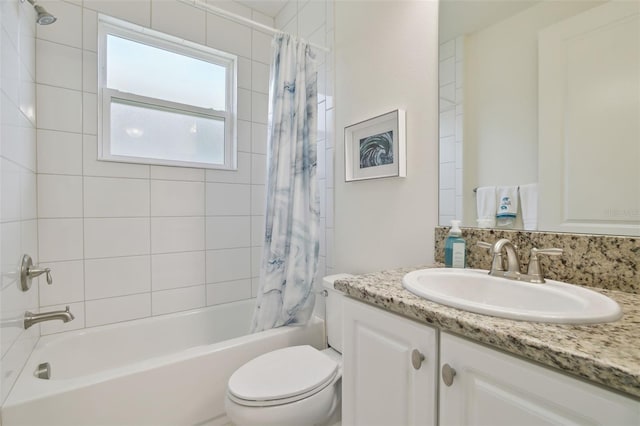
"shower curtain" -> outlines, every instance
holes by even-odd
[[[262,257],[260,283],[251,331],[256,332],[285,325],[305,324],[311,316],[315,299],[313,290],[318,261],[319,243],[319,200],[316,175],[317,91],[317,78],[314,57],[309,45],[286,34],[275,35],[269,94],[268,167],[265,240]]]

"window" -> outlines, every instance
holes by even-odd
[[[98,156],[99,160],[182,166],[228,169],[236,169],[236,56],[101,15],[99,22],[98,80],[99,84],[99,119]]]

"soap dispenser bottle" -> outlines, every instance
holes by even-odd
[[[466,268],[466,243],[462,236],[461,230],[459,226],[460,222],[459,220],[451,220],[452,225],[448,235],[445,241],[445,267],[462,268]]]

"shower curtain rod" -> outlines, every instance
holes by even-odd
[[[248,24],[253,27],[269,32],[273,34],[286,33],[283,31],[266,25],[218,7],[205,3],[200,0],[178,0],[179,2],[193,6],[202,10],[204,10],[219,16],[231,19],[239,23]],[[313,43],[309,42],[309,45],[314,48],[321,50],[325,52],[330,52],[330,49],[324,46],[317,45]]]

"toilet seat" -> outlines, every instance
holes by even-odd
[[[250,361],[235,372],[229,380],[227,393],[230,400],[240,405],[254,407],[266,407],[280,405],[298,401],[306,398],[319,392],[340,378],[340,371],[339,364],[333,359],[308,345],[284,348],[264,354]]]

